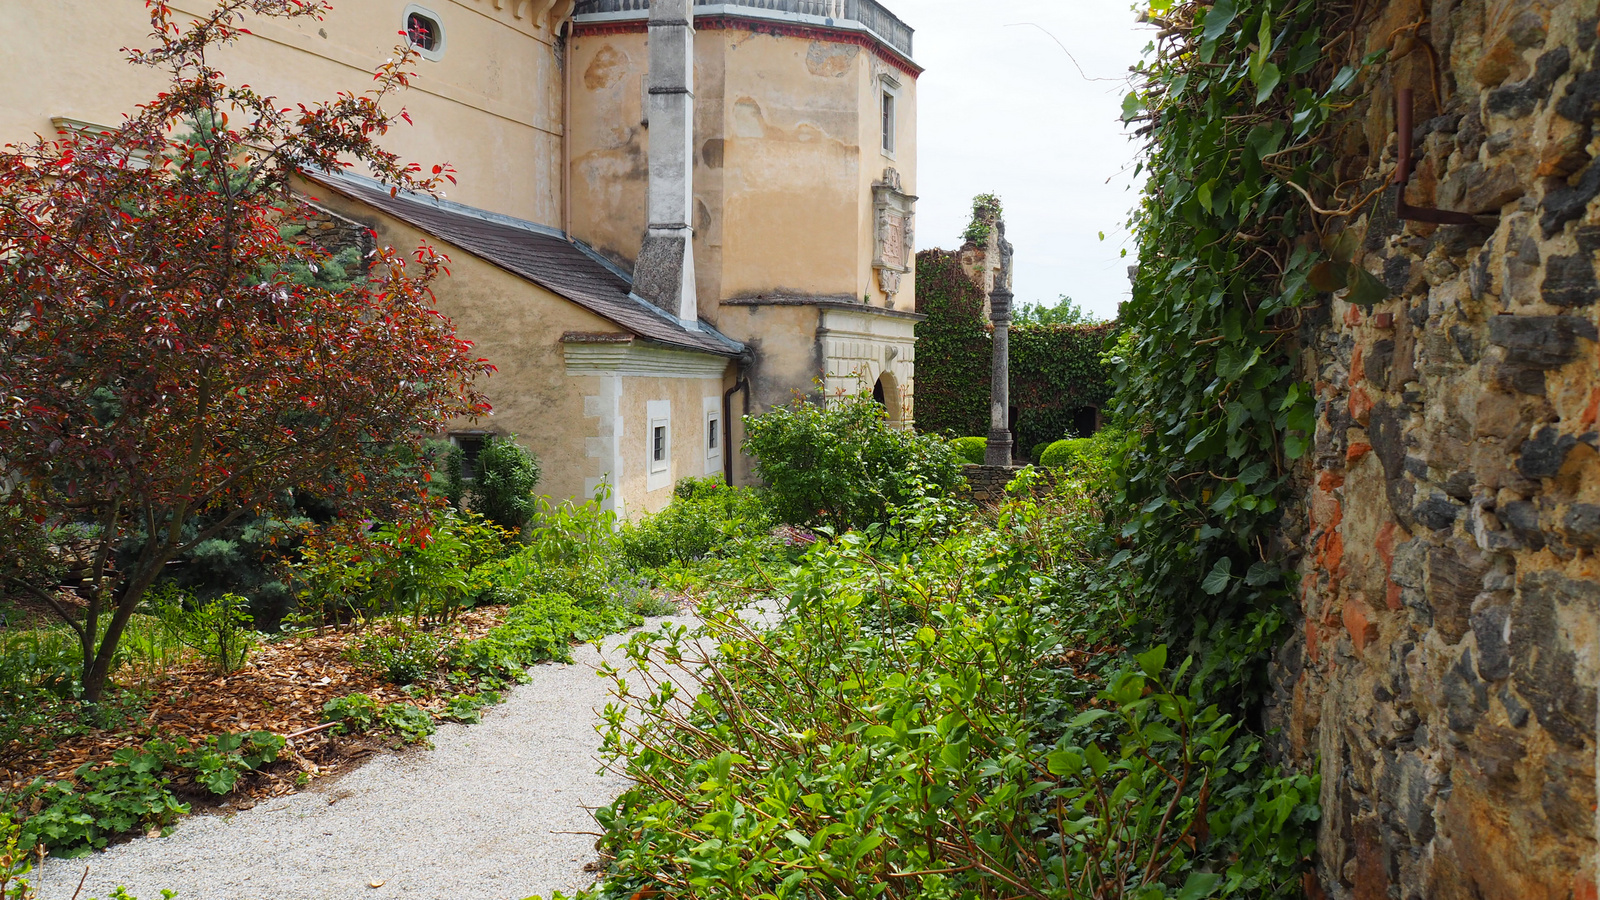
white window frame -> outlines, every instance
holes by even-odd
[[[669,487],[673,484],[672,469],[672,433],[670,400],[647,401],[647,426],[645,430],[645,454],[647,478],[647,491],[654,491]],[[658,428],[664,430],[663,459],[656,459],[656,436]]]
[[[878,80],[879,105],[880,153],[887,159],[895,159],[898,151],[899,121],[903,99],[903,93],[899,81],[890,75],[884,74]]]
[[[705,476],[710,476],[723,473],[723,446],[727,440],[726,428],[723,419],[721,398],[717,396],[704,397],[705,442]],[[716,443],[714,447],[711,442],[714,433]]]
[[[438,13],[428,8],[413,3],[406,6],[401,18],[401,31],[408,33],[411,15],[415,14],[425,17],[434,23],[438,29],[436,45],[431,51],[415,44],[410,44],[408,35],[407,42],[422,58],[432,61],[441,61],[447,47],[446,41],[447,36],[443,23],[443,17]]]

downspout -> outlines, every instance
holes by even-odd
[[[744,409],[748,413],[749,403],[749,383],[745,373],[745,361],[741,359],[734,362],[739,367],[736,384],[724,393],[722,405],[724,432],[724,467],[725,485],[733,486],[734,458],[732,419],[732,398],[735,393],[744,392]]]
[[[572,235],[571,204],[572,185],[571,180],[572,153],[571,142],[572,112],[572,71],[574,67],[574,30],[571,20],[563,24],[562,39],[565,43],[563,58],[564,63],[563,82],[562,164],[561,183],[562,194],[561,203],[561,231],[570,239]]]

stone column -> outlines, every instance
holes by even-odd
[[[688,327],[698,328],[698,319],[691,219],[693,205],[694,37],[692,0],[652,0],[648,20],[649,75],[648,227],[635,270],[635,293],[673,315]]]
[[[991,426],[984,463],[993,466],[1012,466],[1013,438],[1009,428],[1009,329],[1013,296],[1011,289],[1012,246],[1004,237],[1004,221],[998,221],[995,226],[999,234],[1000,270],[996,276],[994,288],[990,295],[990,313],[993,324],[993,355],[991,379]]]

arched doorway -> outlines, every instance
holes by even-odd
[[[897,379],[891,371],[884,371],[880,376],[874,386],[872,398],[887,410],[889,422],[896,427],[900,427],[903,421],[904,408]]]

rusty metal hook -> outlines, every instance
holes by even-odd
[[[1397,215],[1400,220],[1442,224],[1471,225],[1480,224],[1479,217],[1472,214],[1436,209],[1413,207],[1406,203],[1405,194],[1412,172],[1413,160],[1413,91],[1409,88],[1400,88],[1396,93],[1397,167],[1392,183],[1399,188],[1397,195]]]

